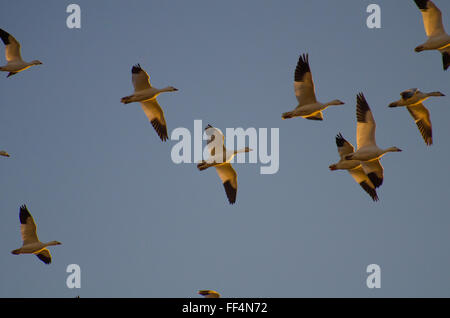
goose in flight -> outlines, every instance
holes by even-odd
[[[450,64],[450,35],[447,34],[444,28],[442,18],[442,13],[438,7],[430,0],[414,0],[422,14],[423,22],[426,34],[428,38],[425,43],[416,47],[414,51],[419,52],[426,50],[438,50],[442,54],[443,66],[444,70],[447,70]]]
[[[331,171],[338,170],[347,170],[356,182],[369,194],[373,201],[378,201],[378,198],[375,185],[372,182],[370,178],[366,173],[363,168],[360,161],[354,160],[346,160],[345,155],[349,154],[354,152],[354,146],[345,139],[340,132],[336,137],[336,143],[340,157],[340,161],[338,163],[330,165],[329,168]],[[378,165],[378,169],[381,169],[381,176],[383,173],[381,165],[377,159]],[[374,174],[373,179],[378,180],[376,172],[370,172]],[[377,172],[380,174],[380,171]]]
[[[14,75],[32,66],[43,64],[38,60],[34,60],[30,62],[26,62],[22,60],[20,49],[20,43],[10,34],[2,29],[0,29],[0,37],[5,45],[5,53],[7,64],[1,67],[0,66],[0,71],[9,72],[7,77]]]
[[[213,290],[201,290],[197,292],[199,293],[197,294],[204,296],[204,298],[220,298],[220,294],[217,292]]]
[[[234,156],[240,153],[252,151],[253,150],[247,147],[242,149],[233,151],[229,151],[225,148],[224,141],[224,136],[220,129],[207,125],[205,130],[208,137],[207,144],[210,155],[207,161],[203,160],[197,166],[200,171],[202,171],[210,167],[215,167],[218,174],[224,186],[226,194],[230,204],[234,204],[236,202],[237,188],[237,174],[230,163]]]
[[[179,90],[171,86],[160,89],[152,87],[149,80],[149,76],[141,67],[139,64],[133,66],[131,71],[132,75],[132,81],[134,88],[134,94],[122,98],[121,102],[125,104],[136,102],[140,102],[143,110],[162,141],[166,141],[168,138],[167,127],[163,111],[156,98],[160,93],[177,91]]]
[[[35,254],[40,260],[46,264],[51,264],[51,255],[49,251],[46,247],[54,245],[61,245],[61,243],[57,241],[51,241],[47,243],[42,243],[39,239],[36,232],[36,225],[31,215],[26,206],[27,205],[21,205],[20,210],[19,217],[21,225],[20,227],[23,244],[21,248],[12,251],[11,253],[15,255],[22,254]]]
[[[10,157],[9,153],[8,153],[5,151],[1,150],[0,153],[0,155],[6,157]]]
[[[432,127],[429,110],[422,104],[425,100],[432,96],[446,96],[440,92],[436,92],[424,93],[416,88],[412,88],[401,93],[401,99],[390,104],[389,107],[393,107],[406,106],[406,107],[413,118],[425,142],[428,146],[432,145]]]
[[[381,186],[383,179],[383,169],[378,159],[379,159],[388,152],[401,152],[402,150],[396,147],[391,147],[384,149],[382,149],[377,146],[375,136],[376,124],[369,106],[362,92],[357,97],[356,115],[357,119],[357,151],[344,155],[345,160],[359,160],[364,170],[375,187]]]
[[[317,101],[315,94],[315,89],[309,64],[309,59],[308,54],[302,54],[299,58],[294,75],[294,88],[296,97],[299,105],[292,111],[286,112],[282,114],[282,119],[301,117],[311,120],[323,120],[323,110],[332,105],[343,105],[344,103],[337,99],[324,104]]]

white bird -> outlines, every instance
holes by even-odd
[[[197,292],[199,293],[197,294],[204,296],[206,298],[219,298],[221,297],[219,293],[213,290],[201,290]]]
[[[425,43],[416,47],[414,51],[419,52],[426,50],[437,50],[442,53],[443,67],[446,71],[450,65],[450,35],[447,34],[444,28],[442,18],[442,13],[438,7],[430,0],[414,0],[422,14],[425,31],[428,38]]]
[[[132,66],[132,81],[134,88],[134,94],[122,98],[121,102],[125,104],[136,102],[140,102],[143,110],[162,141],[166,141],[168,138],[167,127],[163,111],[156,98],[160,93],[177,91],[179,90],[171,86],[160,89],[152,87],[149,80],[149,75],[141,68],[140,64]]]
[[[9,153],[5,152],[7,151],[1,150],[0,153],[0,155],[6,157],[10,157]]]
[[[226,194],[230,204],[234,204],[236,200],[237,190],[237,174],[230,163],[236,154],[252,151],[253,150],[247,147],[242,149],[228,152],[224,144],[224,136],[220,129],[208,125],[205,129],[207,136],[209,136],[207,143],[210,154],[210,157],[206,160],[201,161],[197,166],[200,171],[202,171],[210,167],[215,167],[218,174],[224,186]]]
[[[365,172],[362,166],[360,161],[354,160],[346,160],[345,155],[355,152],[353,145],[343,138],[342,134],[339,133],[336,137],[336,143],[340,157],[340,161],[338,163],[330,165],[329,169],[333,171],[336,170],[347,170],[356,182],[369,194],[373,201],[378,201],[378,198],[375,185],[372,182],[369,177]],[[382,168],[381,169],[381,174],[383,173]],[[381,167],[380,163],[379,167]]]
[[[361,161],[362,166],[365,172],[369,177],[375,187],[379,187],[383,181],[383,168],[378,160],[384,155],[389,152],[401,152],[402,150],[396,147],[391,147],[384,149],[382,149],[377,146],[375,136],[376,124],[371,111],[364,95],[361,92],[357,97],[356,115],[357,119],[357,151],[344,156],[345,160],[357,160]]]
[[[23,244],[21,248],[12,251],[11,253],[15,255],[22,254],[35,254],[40,260],[46,264],[50,264],[52,259],[49,250],[45,247],[56,245],[61,245],[61,243],[57,241],[51,241],[47,243],[42,243],[39,239],[36,232],[36,225],[31,215],[26,206],[27,205],[21,205],[20,210],[19,217],[21,225],[20,227]]]
[[[413,118],[425,142],[428,146],[432,144],[432,127],[429,110],[422,104],[425,100],[432,96],[446,96],[440,92],[436,92],[424,93],[416,88],[412,88],[401,93],[401,99],[390,104],[389,107],[393,107],[406,106],[409,112]]]
[[[26,62],[22,60],[20,49],[21,47],[19,42],[10,34],[2,29],[0,29],[0,37],[5,45],[5,53],[7,64],[4,66],[0,67],[0,71],[9,72],[7,77],[14,75],[32,66],[43,64],[38,60],[34,60],[30,62]]]
[[[294,88],[298,104],[298,106],[293,111],[282,113],[282,119],[301,117],[312,120],[323,120],[323,110],[332,105],[343,105],[344,103],[337,99],[324,104],[317,101],[315,94],[315,89],[309,64],[309,59],[308,54],[302,54],[299,58],[294,75]]]

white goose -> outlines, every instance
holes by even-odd
[[[204,298],[219,298],[221,297],[219,293],[213,290],[201,290],[197,292],[199,293],[197,294],[204,296]]]
[[[237,188],[237,174],[230,163],[234,156],[241,153],[252,151],[253,150],[247,147],[242,149],[228,152],[224,144],[224,136],[220,129],[208,125],[205,129],[206,135],[210,137],[207,141],[208,149],[210,153],[210,157],[206,160],[201,161],[197,166],[200,171],[202,171],[210,167],[215,167],[218,174],[224,186],[226,194],[230,204],[234,204],[236,202]]]
[[[425,43],[416,47],[414,51],[419,52],[426,50],[437,50],[442,53],[443,67],[446,71],[450,65],[450,35],[447,34],[444,28],[442,18],[442,14],[438,7],[430,0],[414,0],[422,14],[425,31],[428,38]]]
[[[282,119],[301,117],[312,120],[323,120],[323,115],[322,111],[329,106],[336,105],[343,105],[344,103],[337,99],[324,104],[317,101],[315,94],[315,89],[309,64],[308,54],[302,54],[299,58],[295,71],[294,78],[294,87],[298,105],[293,111],[282,113]]]
[[[393,107],[406,106],[409,112],[413,118],[425,142],[428,146],[432,144],[432,127],[429,110],[422,104],[425,100],[432,96],[446,96],[440,92],[436,92],[424,93],[416,88],[412,88],[401,93],[401,99],[390,104],[389,107]]]
[[[10,157],[9,153],[5,152],[7,151],[1,150],[0,152],[0,156],[9,157]]]
[[[402,150],[396,147],[391,147],[384,149],[382,149],[377,146],[375,136],[376,124],[371,111],[364,95],[361,92],[357,97],[356,115],[357,119],[357,151],[350,154],[345,155],[345,160],[357,160],[361,161],[362,166],[365,172],[373,183],[375,187],[379,187],[383,181],[383,169],[378,159],[389,152],[401,152]]]
[[[160,89],[152,87],[149,80],[149,75],[141,68],[140,64],[132,66],[132,82],[135,90],[134,94],[122,98],[121,102],[125,104],[136,102],[140,102],[143,110],[162,141],[166,141],[168,138],[167,127],[163,111],[156,98],[160,93],[177,91],[177,89],[171,86]]]
[[[20,210],[19,217],[21,225],[21,233],[23,244],[21,248],[12,251],[11,253],[15,255],[22,254],[35,254],[40,260],[46,264],[50,264],[52,259],[49,251],[46,247],[54,245],[60,245],[61,243],[57,241],[53,241],[46,243],[42,243],[39,239],[36,232],[36,225],[31,215],[26,206],[27,205],[21,205]]]
[[[338,163],[330,165],[329,169],[333,171],[336,170],[347,170],[356,182],[369,194],[373,201],[378,201],[378,198],[375,185],[372,182],[369,177],[365,172],[362,166],[360,161],[354,160],[346,160],[344,156],[355,151],[353,145],[343,138],[342,134],[339,133],[336,137],[336,143],[340,157],[340,161]]]
[[[7,32],[0,28],[0,37],[5,45],[5,54],[7,62],[5,66],[0,67],[0,71],[9,72],[7,77],[14,75],[32,66],[43,64],[38,60],[34,60],[30,62],[26,62],[22,60],[20,49],[20,43],[11,35]]]

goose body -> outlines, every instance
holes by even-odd
[[[24,61],[21,56],[21,47],[19,42],[10,34],[2,29],[0,29],[0,37],[5,45],[5,53],[7,64],[0,67],[0,71],[8,72],[7,78],[29,68],[32,66],[43,64],[38,60],[34,60],[30,62]]]
[[[230,151],[225,148],[224,141],[224,136],[220,129],[208,125],[205,129],[206,133],[209,138],[207,143],[210,154],[209,158],[198,163],[197,168],[201,171],[214,166],[224,186],[227,197],[230,204],[234,204],[236,202],[237,188],[237,174],[230,162],[238,153],[248,152],[253,150],[248,147],[234,151]]]
[[[133,66],[131,71],[132,75],[132,81],[134,88],[134,94],[122,98],[121,102],[125,104],[136,102],[140,102],[143,110],[155,130],[162,141],[166,141],[168,139],[167,126],[163,111],[156,98],[160,93],[177,91],[177,89],[171,86],[160,89],[152,87],[150,83],[148,74],[143,70],[139,64]]]
[[[282,114],[282,119],[301,117],[312,120],[323,120],[323,115],[322,111],[328,107],[334,105],[343,105],[344,103],[337,99],[326,103],[318,102],[315,95],[315,89],[309,64],[309,56],[306,54],[300,56],[294,74],[294,88],[298,104],[296,108],[292,111],[286,112]]]
[[[433,141],[432,136],[432,125],[429,111],[423,104],[424,101],[430,97],[435,96],[446,96],[440,92],[436,92],[424,93],[416,88],[412,88],[401,93],[401,99],[390,104],[389,107],[406,107],[413,118],[425,142],[428,146],[432,145]]]
[[[60,245],[61,243],[57,241],[52,241],[45,243],[41,242],[37,236],[36,227],[34,220],[26,206],[27,205],[22,205],[20,208],[19,216],[22,240],[23,240],[23,245],[18,249],[12,251],[11,253],[15,255],[24,254],[34,254],[42,261],[46,264],[51,264],[51,255],[47,247],[55,245]]]
[[[341,134],[336,135],[336,143],[340,157],[340,161],[338,163],[330,165],[329,169],[333,171],[336,170],[347,170],[356,182],[369,194],[373,201],[378,201],[378,196],[376,191],[376,187],[369,176],[365,171],[360,161],[356,160],[346,160],[345,155],[349,154],[354,152],[354,148],[352,144],[345,140]],[[381,181],[383,172],[382,167],[381,170],[382,171],[377,171],[378,175],[381,172]],[[375,180],[375,184],[380,184],[380,182]],[[378,179],[378,176],[373,176]]]
[[[10,157],[9,153],[3,150],[0,151],[0,156],[9,157]]]
[[[442,17],[442,13],[438,7],[430,0],[414,0],[417,6],[420,10],[422,14],[423,22],[426,34],[428,38],[426,42],[416,47],[414,51],[419,52],[426,50],[438,50],[442,55],[443,67],[446,71],[450,65],[450,35],[447,34],[443,25]]]
[[[384,149],[378,147],[375,138],[375,134],[376,124],[369,106],[363,94],[361,92],[357,97],[356,115],[357,119],[357,151],[344,155],[344,160],[356,160],[360,161],[363,169],[370,179],[375,187],[379,187],[383,181],[383,168],[378,160],[388,152],[399,152],[402,150],[396,147],[391,147]]]
[[[197,294],[204,296],[206,298],[219,298],[222,296],[219,293],[213,290],[201,290],[197,292],[199,293]]]

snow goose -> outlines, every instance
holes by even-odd
[[[32,66],[43,64],[39,60],[35,60],[28,62],[23,61],[21,56],[20,49],[20,43],[10,34],[2,29],[0,29],[0,37],[5,45],[5,53],[7,64],[4,66],[0,67],[0,71],[9,72],[7,77],[14,75]]]
[[[125,104],[136,102],[140,102],[143,110],[162,141],[166,141],[168,138],[167,127],[163,111],[156,98],[160,93],[177,91],[177,89],[171,86],[160,89],[152,87],[149,80],[149,75],[141,68],[140,64],[132,66],[132,82],[135,90],[134,94],[122,98],[121,102]]]
[[[57,241],[52,241],[45,243],[40,242],[36,232],[36,225],[31,215],[26,206],[27,205],[21,205],[20,210],[19,217],[21,225],[21,233],[23,244],[21,248],[12,251],[11,253],[15,255],[22,254],[35,254],[40,260],[46,264],[51,264],[51,255],[49,251],[46,247],[54,245],[60,245],[61,243]]]
[[[336,170],[347,170],[356,182],[369,194],[373,201],[378,201],[378,197],[375,188],[375,186],[372,182],[369,177],[365,172],[361,165],[361,162],[356,160],[346,160],[345,155],[349,154],[354,152],[354,146],[345,139],[340,132],[336,137],[336,143],[340,157],[340,161],[338,163],[330,165],[329,169],[333,171]]]
[[[317,101],[315,94],[315,89],[309,64],[309,59],[308,54],[302,54],[299,58],[294,75],[294,88],[298,104],[298,106],[293,111],[282,113],[282,119],[301,117],[312,120],[323,120],[323,110],[332,105],[343,105],[344,103],[337,99],[324,104]]]
[[[419,52],[426,50],[437,50],[442,53],[443,66],[444,70],[447,70],[450,64],[450,35],[447,34],[444,28],[442,20],[442,14],[439,8],[430,0],[414,0],[422,14],[425,31],[428,38],[425,43],[416,47],[414,51]]]
[[[220,294],[217,292],[213,290],[201,290],[197,292],[199,293],[197,294],[204,296],[206,298],[220,298]]]
[[[9,157],[10,157],[9,153],[8,153],[5,151],[1,150],[0,152],[0,156]]]
[[[378,159],[389,152],[401,152],[402,150],[396,147],[391,147],[384,149],[382,149],[377,146],[375,136],[376,124],[371,111],[364,95],[361,92],[357,97],[356,115],[357,119],[357,151],[344,156],[345,160],[359,160],[365,172],[376,188],[382,184],[383,180],[383,169]]]
[[[389,107],[393,107],[406,106],[409,112],[413,118],[425,142],[428,146],[432,145],[432,126],[429,111],[423,104],[425,100],[432,96],[446,96],[440,92],[436,92],[424,93],[416,88],[412,88],[401,93],[401,99],[390,104]]]
[[[220,129],[213,127],[209,123],[205,129],[208,138],[207,143],[210,156],[207,161],[203,160],[197,166],[200,171],[202,171],[210,167],[215,167],[218,174],[224,186],[226,194],[230,204],[234,204],[236,200],[237,190],[237,174],[230,163],[234,156],[241,153],[252,151],[253,150],[247,147],[239,150],[229,151],[225,148],[224,141],[224,136]]]

